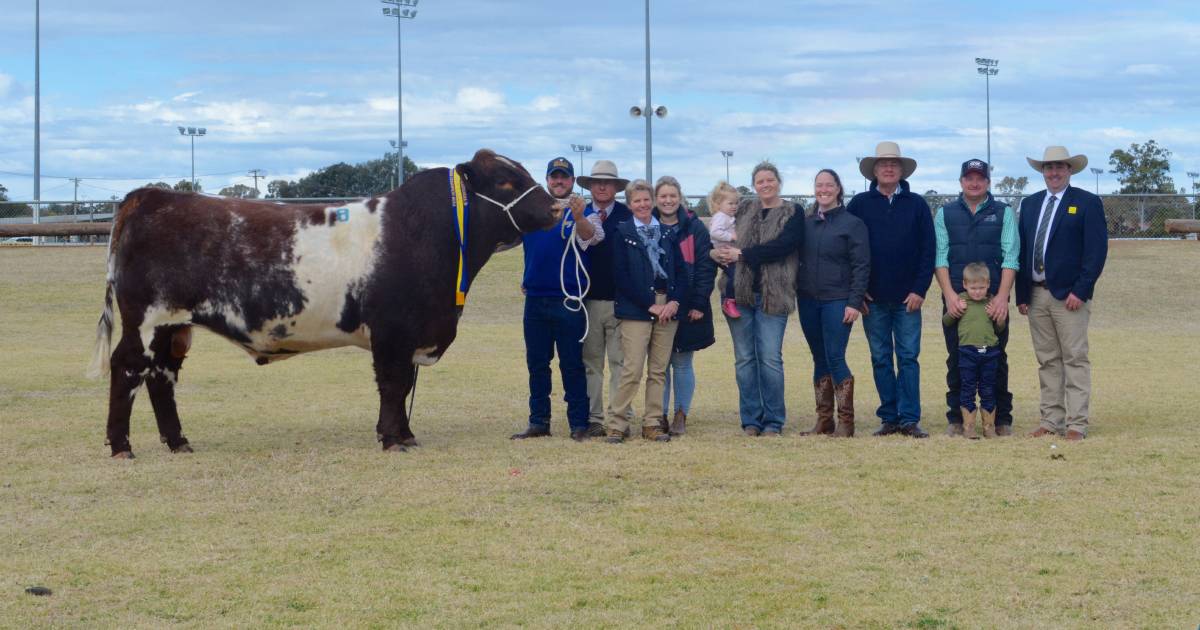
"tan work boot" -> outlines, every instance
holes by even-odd
[[[833,437],[853,437],[855,429],[854,394],[854,379],[852,375],[836,385],[834,393],[837,407],[837,420]]]
[[[995,423],[996,415],[996,410],[994,409],[990,412],[984,409],[980,408],[980,412],[982,421],[984,438],[994,438],[998,436]]]
[[[643,439],[661,442],[666,442],[671,440],[670,436],[663,430],[662,426],[656,423],[652,423],[643,425],[642,434]]]
[[[812,435],[832,434],[835,429],[834,417],[835,395],[832,375],[826,375],[814,383],[816,422],[813,428],[809,431],[800,432],[801,436]]]
[[[959,407],[963,418],[963,436],[969,439],[978,439],[979,437],[976,432],[976,411],[969,410],[965,407]]]
[[[668,431],[669,435],[674,436],[679,436],[685,434],[686,430],[686,426],[687,416],[682,409],[677,409]]]

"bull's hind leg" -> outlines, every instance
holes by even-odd
[[[191,326],[161,326],[156,329],[150,347],[152,357],[149,371],[146,377],[146,384],[153,408],[161,439],[173,453],[191,453],[192,449],[182,431],[175,400],[175,388],[181,366],[191,342]]]
[[[144,375],[150,362],[145,352],[138,328],[127,324],[123,327],[121,339],[112,353],[110,360],[111,371],[109,412],[107,422],[107,442],[110,446],[113,458],[128,459],[133,457],[132,449],[129,441],[130,417],[135,396],[144,379]]]
[[[416,446],[416,440],[410,429],[405,403],[408,395],[412,389],[414,377],[414,367],[411,361],[411,351],[395,356],[380,356],[387,353],[373,350],[376,379],[380,394],[380,406],[377,433],[385,451],[402,452],[409,446]]]

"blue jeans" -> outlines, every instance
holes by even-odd
[[[735,352],[735,371],[739,394],[739,412],[742,426],[760,429],[781,430],[786,421],[786,412],[784,396],[784,375],[782,355],[782,345],[788,316],[767,314],[761,310],[761,296],[756,294],[753,307],[738,304],[741,317],[736,319],[726,318],[730,330]]]
[[[800,298],[798,302],[799,317],[803,333],[808,343],[814,362],[813,383],[830,374],[835,384],[841,383],[852,375],[847,363],[845,356],[852,325],[843,323],[844,314],[847,304],[846,300],[819,301],[814,299]]]
[[[694,352],[676,352],[672,353],[665,377],[663,404],[663,411],[671,416],[676,409],[683,411],[686,416],[689,412],[696,385],[696,381],[693,365]],[[675,405],[674,410],[670,405],[671,390],[674,383]]]
[[[996,386],[996,378],[1001,350],[995,346],[987,348],[981,353],[979,347],[971,346],[960,346],[957,351],[961,386],[959,406],[971,412],[976,411],[975,395],[977,390],[979,395],[979,407],[989,412],[995,411],[997,407]]]
[[[870,348],[874,381],[880,397],[880,405],[876,412],[882,423],[906,425],[916,425],[921,419],[919,355],[921,342],[921,310],[908,312],[904,303],[884,303],[874,302],[869,304],[869,313],[863,317],[864,327]]]
[[[944,336],[947,349],[947,421],[951,424],[961,424],[963,420],[960,409],[963,390],[959,366],[959,344],[957,326],[943,328]],[[994,385],[996,404],[996,426],[1012,425],[1013,396],[1008,387],[1008,376],[1009,370],[1006,350],[1009,339],[1009,325],[999,332],[998,353],[994,378]],[[945,310],[943,302],[943,315]]]
[[[583,367],[581,338],[585,327],[583,312],[570,312],[559,297],[526,297],[523,322],[527,364],[529,375],[529,423],[531,427],[549,429],[551,417],[551,397],[552,388],[550,363],[558,347],[559,365],[567,407],[567,416],[571,430],[586,429],[589,424],[589,404],[585,371]]]

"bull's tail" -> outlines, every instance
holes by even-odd
[[[94,355],[87,372],[88,378],[96,379],[108,374],[110,370],[110,360],[112,344],[111,340],[114,320],[113,297],[115,285],[115,268],[113,254],[116,221],[114,216],[114,228],[110,233],[106,258],[106,286],[103,310],[97,325]]]

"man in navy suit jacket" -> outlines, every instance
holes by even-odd
[[[1041,425],[1029,435],[1065,434],[1068,440],[1084,440],[1088,431],[1091,373],[1088,352],[1087,329],[1095,285],[1103,269],[1107,254],[1107,229],[1102,202],[1096,195],[1070,185],[1070,176],[1082,171],[1087,165],[1087,156],[1070,154],[1064,146],[1047,147],[1042,160],[1027,159],[1031,166],[1043,175],[1048,188],[1022,200],[1019,224],[1021,260],[1017,281],[1017,301],[1019,312],[1028,316],[1035,353],[1039,364]]]

